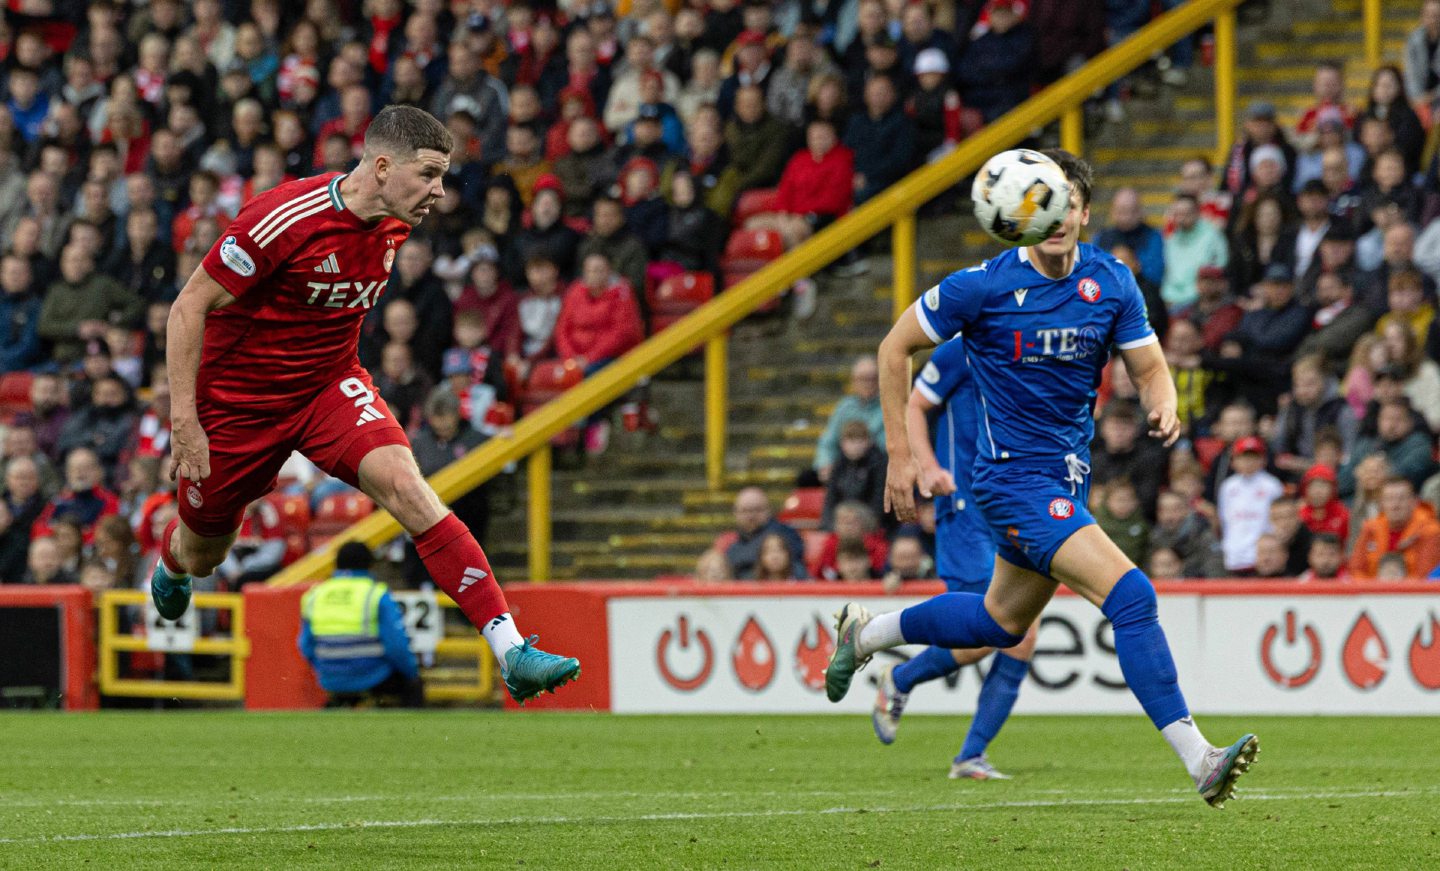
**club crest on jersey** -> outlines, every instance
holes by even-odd
[[[1062,520],[1067,520],[1074,516],[1074,505],[1069,499],[1063,498],[1057,498],[1052,500],[1049,506],[1049,514],[1053,519]]]
[[[225,265],[233,271],[242,276],[249,277],[255,274],[256,268],[253,258],[238,244],[235,236],[231,235],[226,237],[222,242],[219,251],[220,258]]]
[[[1093,303],[1099,300],[1101,295],[1101,289],[1099,283],[1092,278],[1087,277],[1080,280],[1078,284],[1078,293],[1086,302]]]
[[[386,273],[390,273],[395,259],[395,250],[392,248],[388,248],[383,256],[382,263],[383,268]]]

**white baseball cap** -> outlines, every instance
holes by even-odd
[[[934,73],[948,74],[950,70],[949,60],[941,49],[931,47],[920,51],[916,58],[913,71],[915,75]]]

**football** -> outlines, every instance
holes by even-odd
[[[1070,187],[1062,169],[1053,160],[1037,151],[1026,149],[1013,149],[993,156],[976,175],[972,189],[974,213],[982,228],[996,240],[1010,247],[1029,246],[1041,242],[1060,227],[1070,207]]]

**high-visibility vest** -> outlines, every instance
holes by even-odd
[[[302,616],[309,625],[315,643],[316,659],[349,659],[385,656],[378,621],[379,601],[388,588],[367,575],[342,573],[312,588],[302,597]]]

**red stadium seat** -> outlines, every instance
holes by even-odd
[[[732,213],[732,221],[735,226],[740,227],[752,216],[776,211],[775,203],[778,197],[778,190],[771,188],[767,189],[754,189],[743,192],[739,197]]]
[[[316,547],[328,541],[350,526],[367,516],[374,510],[374,502],[367,496],[359,492],[327,496],[320,503],[310,526],[310,547]]]
[[[1222,439],[1214,437],[1199,437],[1194,440],[1194,449],[1197,458],[1204,470],[1208,473],[1217,457],[1222,453],[1226,446],[1226,442]]]
[[[311,523],[311,514],[308,495],[300,494],[272,493],[265,499],[273,505],[281,520],[285,533],[286,551],[282,564],[289,565],[309,550],[309,531]]]
[[[714,280],[711,274],[704,272],[687,272],[667,278],[648,294],[647,300],[650,313],[650,332],[654,335],[714,298]]]
[[[804,562],[812,578],[818,578],[820,558],[828,541],[835,534],[816,529],[805,529],[800,532],[804,545]]]
[[[813,530],[819,528],[822,516],[826,490],[822,486],[813,488],[798,488],[787,497],[777,517],[780,521],[800,530]]]
[[[7,373],[0,377],[0,415],[7,416],[22,412],[31,410],[30,391],[33,378],[32,373],[22,371]]]
[[[776,230],[736,230],[729,238],[721,264],[724,275],[724,287],[731,287],[785,253],[783,239]]]
[[[527,415],[581,382],[584,378],[583,370],[575,361],[555,359],[535,362],[518,397],[521,416]],[[557,447],[568,447],[574,445],[578,437],[577,429],[572,427],[555,436],[550,442]]]

